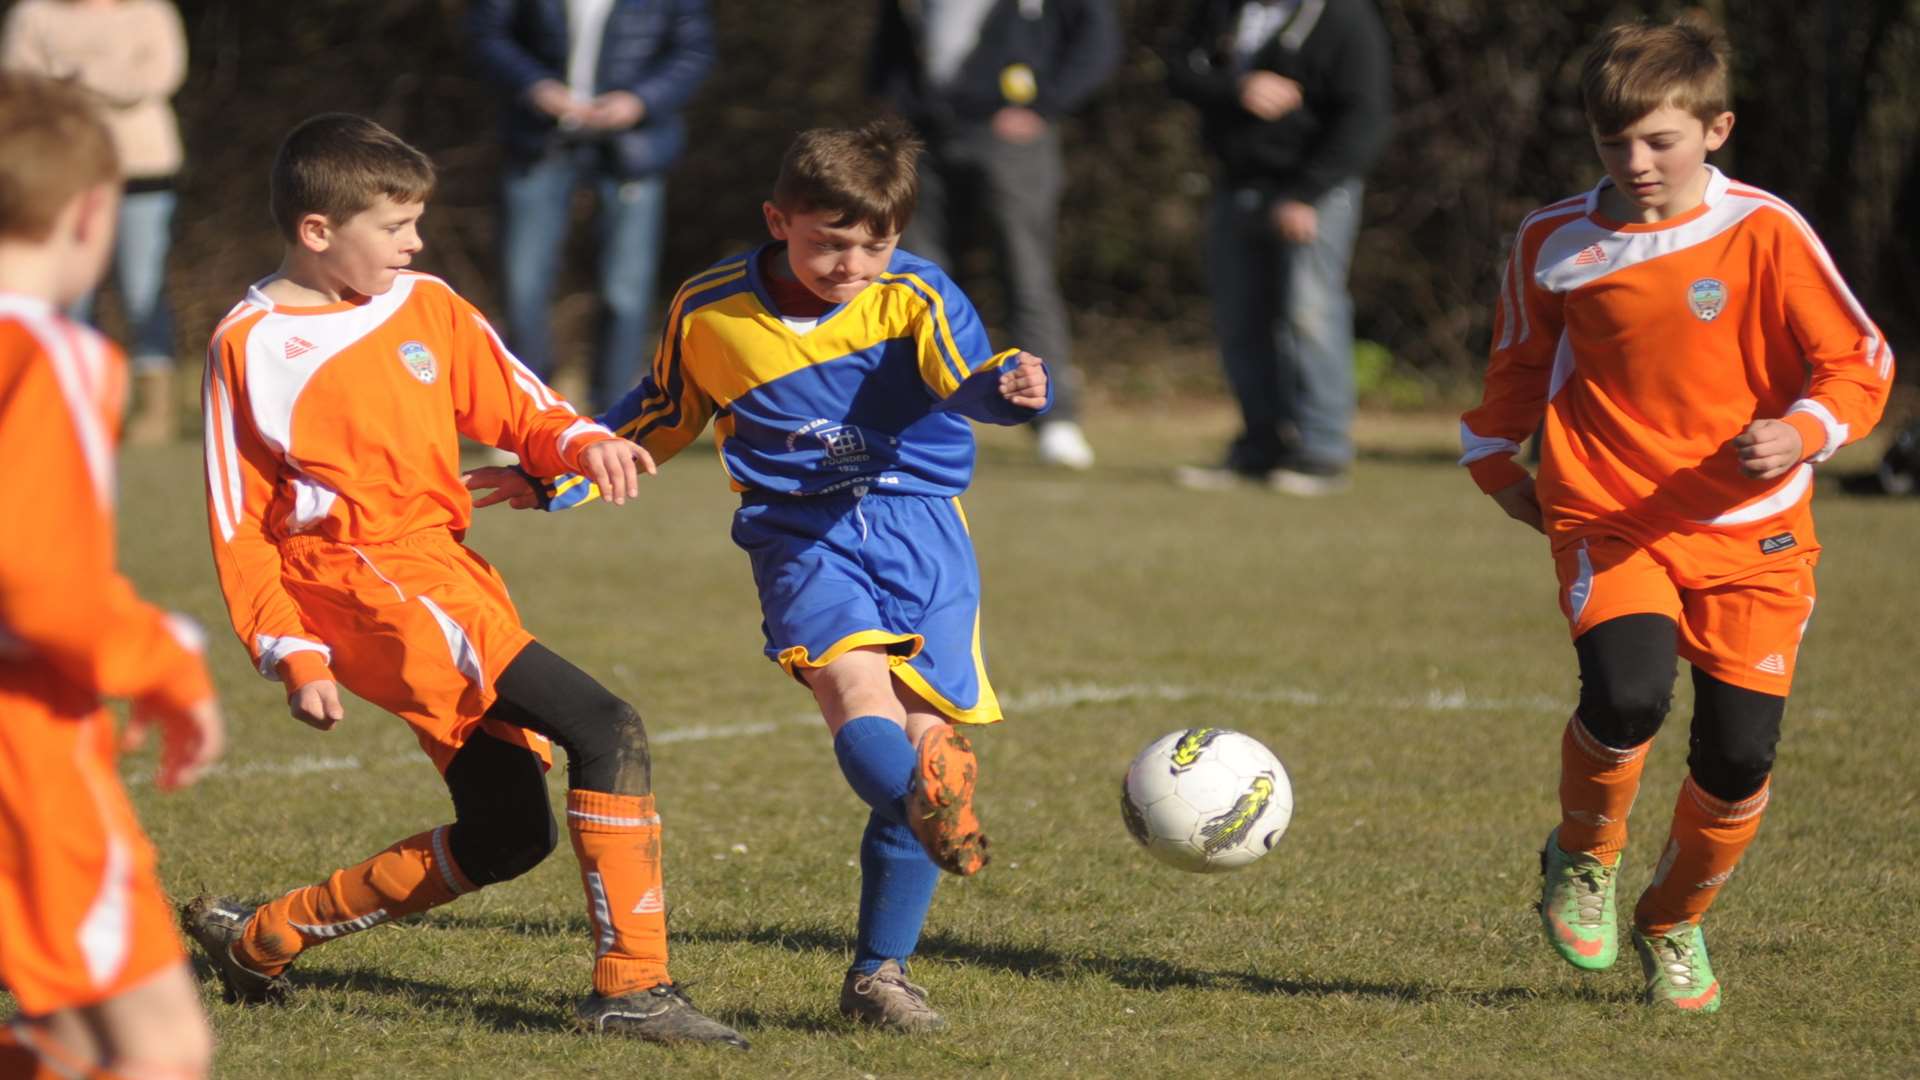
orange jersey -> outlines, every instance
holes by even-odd
[[[79,720],[98,709],[103,698],[148,698],[182,709],[213,696],[199,652],[199,631],[140,600],[115,565],[115,435],[125,383],[124,362],[116,347],[93,331],[64,319],[44,302],[0,294],[0,457],[13,511],[0,519],[0,685],[37,696],[58,714]]]
[[[1497,491],[1525,477],[1512,455],[1544,420],[1542,461],[1536,489],[1556,551],[1589,536],[1612,535],[1655,551],[1684,587],[1704,587],[1739,576],[1765,562],[1804,554],[1816,546],[1810,512],[1811,466],[1871,429],[1884,407],[1893,374],[1893,354],[1806,222],[1782,200],[1710,169],[1703,205],[1664,223],[1630,224],[1606,220],[1596,209],[1602,188],[1547,206],[1523,220],[1503,277],[1482,404],[1462,416],[1463,461],[1483,491]],[[1782,478],[1761,481],[1742,474],[1731,441],[1756,419],[1782,418],[1802,435],[1804,461]]]
[[[510,353],[478,310],[433,276],[404,271],[386,294],[312,307],[278,305],[256,285],[215,329],[203,391],[209,514],[215,561],[233,625],[267,678],[285,661],[296,685],[329,675],[330,646],[303,615],[283,584],[280,542],[294,536],[313,536],[352,547],[383,544],[435,529],[460,538],[471,521],[472,501],[460,478],[459,435],[515,452],[536,476],[580,471],[580,450],[613,437],[605,427],[583,418]]]
[[[140,699],[166,709],[186,709],[213,696],[193,627],[141,601],[115,567],[114,432],[124,387],[123,362],[116,349],[93,331],[69,322],[43,301],[0,294],[0,495],[15,512],[0,518],[0,791],[0,978],[29,1016],[95,1003],[123,992],[183,960],[169,907],[154,872],[154,854],[135,819],[115,768],[115,733],[103,697]]]

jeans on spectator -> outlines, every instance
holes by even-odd
[[[1351,423],[1355,406],[1352,303],[1348,288],[1348,271],[1359,224],[1362,182],[1356,178],[1334,187],[1313,204],[1318,216],[1316,240],[1303,246],[1287,242],[1275,229],[1265,193],[1228,187],[1216,194],[1209,221],[1211,288],[1217,337],[1228,382],[1240,406],[1248,441],[1257,447],[1269,445],[1317,465],[1343,468],[1352,461]]]
[[[538,161],[508,165],[503,176],[503,275],[507,341],[521,361],[545,379],[552,369],[551,296],[570,225],[572,197],[579,184],[592,183],[598,203],[595,222],[601,314],[591,378],[592,408],[598,410],[611,405],[632,388],[651,357],[648,322],[658,269],[665,195],[664,176],[623,179],[607,171],[600,146],[587,143],[562,147]]]
[[[165,370],[174,367],[173,319],[164,293],[167,258],[171,243],[171,223],[177,200],[173,189],[134,192],[123,196],[118,215],[114,248],[114,279],[120,297],[129,339],[125,345],[135,371]],[[97,294],[89,293],[74,303],[70,313],[76,320],[91,322]]]
[[[959,216],[978,211],[984,218],[995,248],[996,270],[1004,286],[1009,309],[1008,346],[1020,347],[1046,361],[1054,383],[1055,405],[1044,420],[1077,421],[1077,373],[1072,363],[1072,342],[1066,305],[1060,289],[1055,260],[1059,205],[1064,191],[1065,170],[1057,131],[1049,129],[1031,143],[1001,141],[984,123],[928,139],[929,151],[922,161],[918,207],[900,245],[956,274],[949,241]]]

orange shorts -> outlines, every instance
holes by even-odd
[[[60,715],[46,703],[55,696],[36,692],[37,674],[17,668],[0,673],[0,979],[28,1017],[93,1005],[134,988],[185,959],[170,906],[157,878],[153,849],[138,824],[115,767],[116,734],[111,716],[102,708],[78,715]]]
[[[483,559],[443,531],[426,531],[380,545],[347,545],[315,536],[296,536],[281,543],[283,584],[309,626],[332,651],[331,667],[342,686],[404,719],[441,772],[477,727],[507,742],[535,751],[551,766],[551,742],[542,735],[483,716],[495,701],[494,680],[530,641],[498,573]]]
[[[1772,563],[1746,576],[1702,589],[1682,589],[1667,566],[1643,548],[1613,537],[1589,537],[1555,553],[1561,605],[1575,639],[1599,623],[1630,614],[1659,614],[1677,623],[1680,657],[1719,681],[1783,698],[1789,693],[1798,650],[1815,603],[1814,570],[1818,555],[1811,553]]]

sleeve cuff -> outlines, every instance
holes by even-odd
[[[1823,461],[1831,456],[1830,449],[1838,449],[1828,447],[1829,435],[1827,427],[1819,417],[1808,412],[1791,412],[1781,419],[1801,435],[1802,447],[1799,457],[1801,461]]]
[[[1496,453],[1474,460],[1466,466],[1476,485],[1487,495],[1521,482],[1529,476],[1527,470],[1516,462],[1511,453]]]
[[[289,692],[296,691],[306,684],[321,680],[334,681],[334,676],[324,655],[316,650],[303,650],[289,654],[279,662],[276,669],[280,678]]]

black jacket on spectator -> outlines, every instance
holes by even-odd
[[[1239,73],[1233,69],[1231,48],[1242,0],[1202,0],[1182,36],[1164,55],[1173,92],[1202,109],[1204,142],[1220,160],[1228,185],[1265,192],[1270,201],[1288,199],[1311,203],[1342,181],[1366,174],[1388,142],[1391,124],[1391,61],[1387,35],[1370,0],[1301,0],[1290,21],[1251,57],[1251,68],[1269,70],[1301,84],[1303,106],[1274,122],[1261,121],[1239,105]]]
[[[927,85],[920,53],[921,4],[914,0],[881,0],[881,20],[869,66],[868,90],[891,104],[922,131],[934,134],[958,124],[983,123],[1002,107],[1020,104],[1054,120],[1079,108],[1111,74],[1122,56],[1118,20],[1109,0],[997,0],[981,28],[978,43],[948,87],[936,89]],[[1029,101],[1009,100],[1002,92],[1002,72],[1019,63],[1033,71],[1036,95]]]
[[[635,178],[663,171],[680,155],[687,138],[681,110],[711,69],[715,58],[714,35],[705,0],[614,0],[608,15],[595,74],[595,94],[626,89],[643,101],[647,114],[635,127],[601,136],[608,148],[609,164],[619,176]],[[510,95],[501,115],[505,149],[510,161],[538,160],[560,140],[573,137],[559,131],[554,118],[531,106],[525,92],[541,78],[565,82],[569,45],[566,6],[563,0],[472,0],[466,22],[473,55],[481,74]]]

